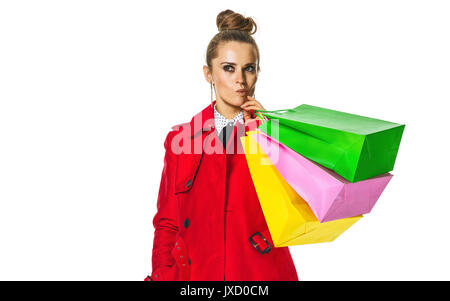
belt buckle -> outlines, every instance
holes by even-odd
[[[264,254],[268,253],[271,249],[272,247],[268,241],[266,239],[260,232],[257,232],[250,236],[249,240],[253,246],[257,249],[259,253],[263,255]],[[253,241],[252,239],[255,235],[259,235],[265,242],[268,246],[263,250],[262,250],[257,246],[259,246],[259,242],[258,244]]]

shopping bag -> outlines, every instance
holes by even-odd
[[[387,173],[373,177],[369,179],[352,183],[343,178],[333,171],[314,162],[299,154],[282,144],[272,139],[264,133],[260,131],[256,131],[251,134],[263,151],[274,165],[285,181],[306,201],[313,212],[320,222],[324,222],[369,213],[392,177],[392,174]]]
[[[292,109],[275,111],[257,111],[270,119],[258,127],[263,132],[300,154],[334,171],[351,182],[361,181],[393,170],[401,139],[405,125],[337,111],[304,104]]]
[[[254,186],[269,230],[274,246],[278,247],[327,242],[333,241],[347,229],[363,216],[362,215],[320,223],[304,199],[289,186],[251,135],[254,131],[249,131],[247,136],[241,136],[241,141]]]

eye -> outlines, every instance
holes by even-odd
[[[250,68],[251,68],[250,72],[255,72],[255,67],[253,66],[248,66],[247,69]]]
[[[225,71],[232,71],[234,69],[233,66],[229,65],[225,65],[224,68]],[[233,69],[228,69],[229,67]]]

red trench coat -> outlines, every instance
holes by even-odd
[[[226,152],[215,131],[213,106],[208,105],[205,109],[193,117],[190,122],[173,127],[166,137],[164,144],[166,150],[157,204],[157,212],[152,221],[155,229],[152,256],[152,274],[144,280],[236,281],[240,280],[247,281],[255,280],[262,281],[298,281],[297,272],[288,247],[274,248],[251,177],[239,137],[258,126],[260,121],[256,120],[245,126],[237,122],[229,139]]]

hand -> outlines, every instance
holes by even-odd
[[[244,118],[245,124],[254,120],[256,120],[256,118],[251,118],[255,110],[265,110],[265,108],[254,98],[250,96],[247,96],[247,100],[248,99],[241,107],[244,111]]]

